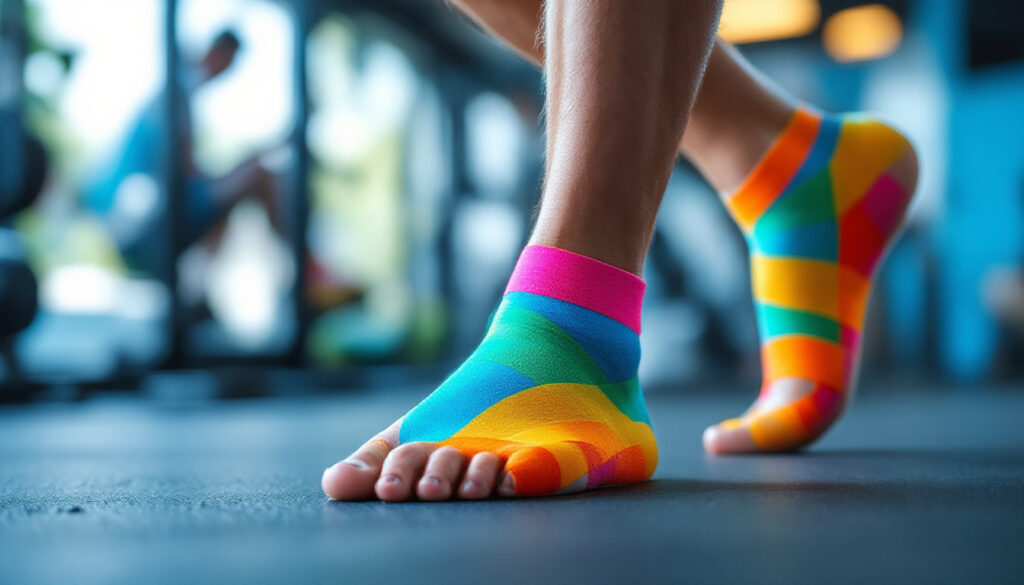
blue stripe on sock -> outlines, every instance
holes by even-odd
[[[405,417],[400,427],[400,442],[419,441],[441,441],[449,438],[489,407],[506,398],[536,385],[533,380],[501,364],[487,361],[476,361],[471,358],[458,369],[435,391]]]
[[[800,185],[815,175],[828,165],[830,161],[839,137],[841,121],[838,117],[827,116],[822,119],[816,139],[810,153],[798,172],[786,187],[787,191],[790,187]]]
[[[783,230],[768,231],[764,230],[757,233],[755,238],[749,241],[752,251],[768,256],[775,256],[796,257],[829,261],[837,261],[838,237],[836,222],[832,220],[809,225],[793,227]]]

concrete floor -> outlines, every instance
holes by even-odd
[[[0,584],[69,583],[397,583],[488,584],[511,583],[815,583],[1024,583],[1024,391],[965,390],[911,394],[876,389],[863,392],[847,419],[813,450],[802,455],[706,458],[698,445],[703,425],[742,409],[748,397],[653,395],[650,402],[663,452],[655,482],[569,497],[480,503],[398,504],[329,502],[318,489],[321,470],[413,405],[419,396],[411,392],[290,401],[273,400],[170,406],[124,399],[94,399],[84,403],[0,408]]]

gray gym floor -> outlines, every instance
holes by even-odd
[[[1024,393],[1019,389],[970,389],[912,392],[880,387],[865,390],[837,429],[812,450],[801,455],[707,458],[698,445],[703,424],[742,410],[748,397],[737,393],[652,395],[650,401],[663,456],[654,482],[568,497],[512,501],[430,504],[339,503],[328,501],[319,490],[320,471],[417,402],[418,392],[370,393],[328,399],[270,400],[170,406],[123,398],[97,398],[78,404],[0,407],[0,584],[69,583],[379,583],[383,584],[616,583],[832,583],[1024,583]]]

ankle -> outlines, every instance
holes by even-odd
[[[667,183],[670,167],[668,159],[663,170],[646,169],[634,172],[608,172],[609,166],[595,168],[585,165],[566,174],[553,169],[549,170],[535,227],[529,241],[531,245],[547,246],[570,251],[613,266],[641,277],[644,261],[653,231],[656,213]],[[589,176],[579,176],[583,171],[590,172]]]
[[[711,186],[723,196],[731,193],[738,189],[767,153],[801,107],[772,95],[771,99],[755,100],[742,114],[716,124],[716,128],[701,127],[694,123],[694,132],[687,130],[681,145],[681,151],[698,169]]]
[[[540,236],[536,235],[530,239],[529,245],[554,248],[571,252],[603,263],[629,273],[638,278],[642,278],[642,272],[646,248],[634,250],[632,245],[628,246],[615,245],[615,242],[626,241],[613,236],[602,240],[597,240],[587,237],[574,237],[569,234]]]

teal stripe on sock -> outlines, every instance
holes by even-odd
[[[795,187],[763,214],[754,225],[752,242],[759,253],[776,256],[790,256],[830,261],[838,261],[838,229],[831,188],[830,172],[826,168],[803,183]]]
[[[600,385],[599,388],[620,411],[635,422],[641,422],[651,425],[651,421],[639,387],[638,380],[635,378],[628,381],[617,383]]]
[[[811,336],[838,343],[840,342],[840,326],[837,321],[818,315],[806,312],[759,303],[756,304],[758,321],[761,327],[761,334],[764,340],[783,335],[801,334]]]

